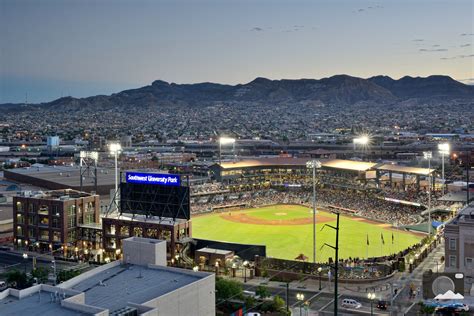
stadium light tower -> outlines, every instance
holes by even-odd
[[[233,152],[235,156],[235,144],[236,140],[234,138],[224,137],[220,137],[219,140],[219,166],[221,163],[221,151],[222,145],[227,145],[232,144],[233,146]]]
[[[362,135],[358,137],[353,139],[353,146],[354,154],[358,145],[364,149],[369,145],[371,140],[369,135]]]
[[[431,218],[431,188],[432,184],[431,173],[431,166],[432,152],[430,151],[425,151],[424,153],[423,151],[424,159],[428,159],[428,170],[429,168],[428,181],[428,230],[430,236],[431,234],[432,229]]]
[[[444,195],[445,189],[445,156],[450,154],[450,144],[448,143],[441,143],[443,144],[438,144],[438,150],[442,157],[442,181],[443,179],[442,188],[442,192]]]
[[[118,143],[111,143],[109,146],[109,150],[112,155],[114,155],[115,165],[115,199],[114,199],[117,209],[118,207],[117,199],[118,187],[118,155],[120,154],[121,150],[122,149],[120,144]]]
[[[308,169],[311,168],[313,177],[312,179],[313,181],[313,263],[316,263],[316,169],[322,168],[321,167],[321,162],[317,160],[311,160],[306,162],[306,166]]]

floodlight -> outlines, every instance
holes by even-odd
[[[309,168],[317,168],[315,169],[321,168],[321,162],[318,160],[311,160],[306,162],[306,167]]]
[[[236,140],[235,139],[235,138],[224,137],[220,137],[219,140],[219,142],[221,145],[234,144]]]
[[[448,155],[450,151],[450,144],[448,143],[441,143],[443,144],[438,144],[438,149],[440,153],[444,155]]]
[[[370,142],[370,137],[367,135],[363,135],[357,138],[354,138],[353,142],[356,144],[364,145],[368,145]]]
[[[120,143],[111,143],[109,146],[110,153],[112,154],[116,154],[120,152],[122,148],[121,147]]]

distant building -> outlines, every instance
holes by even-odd
[[[465,274],[468,280],[469,279],[474,277],[474,206],[467,206],[450,222],[445,227],[445,272],[460,272]]]
[[[47,139],[47,146],[48,150],[54,150],[58,148],[60,144],[60,140],[58,136],[48,136]]]
[[[140,315],[155,316],[162,315],[185,316],[189,315],[200,316],[215,315],[215,275],[211,273],[174,268],[166,266],[166,258],[165,241],[155,240],[143,238],[134,237],[124,240],[123,255],[123,260],[118,260],[86,272],[57,286],[53,286],[41,284],[22,290],[8,289],[0,293],[1,316],[26,315],[55,315],[59,316],[74,315],[95,315],[99,316],[116,315]]]
[[[46,251],[57,250],[62,247],[65,248],[79,246],[82,248],[83,244],[76,245],[78,238],[78,231],[80,226],[99,223],[100,209],[99,196],[68,189],[66,190],[60,190],[34,193],[32,192],[24,192],[22,196],[14,196],[13,201],[14,237],[15,247],[27,248],[33,250]],[[87,246],[93,249],[99,246],[96,242]]]

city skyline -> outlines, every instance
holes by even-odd
[[[473,83],[473,6],[471,1],[324,1],[291,3],[287,1],[234,1],[223,4],[215,1],[142,1],[138,4],[128,1],[112,2],[76,2],[44,1],[40,6],[31,1],[16,1],[2,0],[1,7],[2,64],[0,70],[0,103],[24,102],[28,93],[28,103],[45,102],[64,96],[82,97],[100,94],[109,94],[123,90],[147,85],[157,79],[179,83],[213,82],[227,84],[247,83],[257,77],[277,79],[322,78],[342,74],[366,78],[377,75],[387,75],[397,79],[406,75],[413,76],[448,75],[464,83]]]

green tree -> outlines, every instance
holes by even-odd
[[[31,285],[31,281],[25,273],[17,270],[14,270],[7,273],[7,283],[12,287],[16,289],[23,289],[28,287]]]
[[[40,283],[45,283],[48,281],[49,269],[48,269],[44,267],[38,267],[31,272],[31,274],[33,278],[37,278],[39,284]]]
[[[215,287],[216,291],[216,298],[218,301],[221,300],[225,300],[231,298],[235,298],[239,299],[242,298],[243,289],[242,284],[236,281],[219,278],[216,281]]]
[[[57,281],[58,283],[69,280],[70,279],[74,277],[79,275],[81,272],[77,270],[63,270],[59,272],[57,276]]]
[[[256,290],[256,295],[260,297],[262,299],[270,296],[270,292],[269,292],[267,287],[263,285],[259,285]]]
[[[277,295],[276,295],[273,300],[275,310],[278,310],[276,311],[282,310],[285,306],[285,300],[279,296]]]

